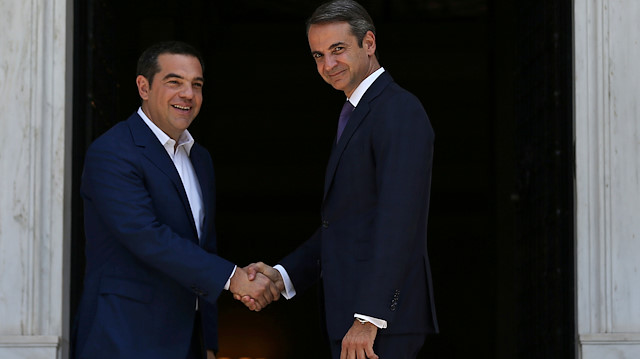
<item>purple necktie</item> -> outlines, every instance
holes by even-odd
[[[354,108],[354,106],[347,100],[343,106],[339,118],[336,143],[337,142],[338,142],[343,131],[345,127]]]

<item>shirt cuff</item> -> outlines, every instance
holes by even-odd
[[[277,270],[280,274],[283,280],[285,286],[285,290],[281,292],[285,299],[289,300],[290,299],[296,295],[296,292],[292,282],[286,270],[281,265],[277,264],[273,268]]]
[[[369,322],[373,324],[377,327],[381,329],[385,329],[387,328],[387,324],[386,320],[379,319],[364,315],[359,314],[355,313],[357,314],[354,314],[354,318],[361,319],[365,321]]]
[[[237,266],[234,266],[234,268],[226,283],[224,287],[224,290],[229,290],[230,286],[230,280],[236,272]]]

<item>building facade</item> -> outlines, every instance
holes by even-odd
[[[69,342],[71,158],[73,59],[73,0],[34,0],[28,2],[12,1],[0,3],[0,97],[2,101],[0,143],[0,271],[0,358],[67,358]],[[640,213],[640,134],[639,128],[640,68],[640,3],[634,0],[574,0],[574,49],[575,232],[576,358],[640,358],[640,260],[640,222],[636,219]]]

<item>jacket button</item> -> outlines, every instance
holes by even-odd
[[[322,223],[322,227],[326,229],[327,228],[329,227],[329,222],[325,220],[323,220]]]

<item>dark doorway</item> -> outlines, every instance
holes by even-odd
[[[380,60],[396,81],[421,99],[437,132],[429,234],[429,242],[441,334],[428,338],[420,358],[574,358],[573,187],[571,4],[556,0],[515,2],[507,0],[362,0],[377,24]],[[147,46],[159,40],[176,39],[192,43],[205,54],[207,80],[203,110],[190,129],[196,139],[211,151],[216,169],[218,197],[217,224],[221,255],[241,265],[260,260],[273,264],[307,238],[317,228],[326,162],[343,96],[324,83],[317,74],[305,40],[304,21],[321,1],[299,2],[288,0],[240,0],[235,2],[144,0],[75,0],[74,101],[74,175],[71,313],[73,317],[81,290],[84,261],[83,252],[82,209],[78,191],[84,153],[92,140],[137,109],[139,102],[135,86],[135,66],[138,55]],[[313,289],[287,302],[279,301],[260,313],[250,313],[224,292],[220,299],[220,358],[328,358]]]

